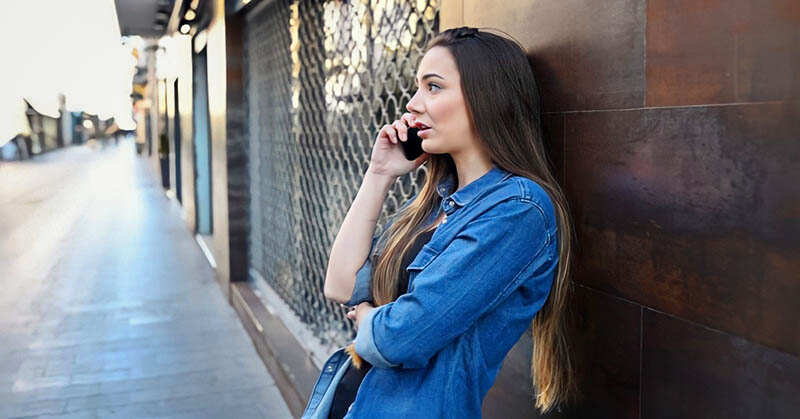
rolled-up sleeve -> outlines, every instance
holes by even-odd
[[[527,200],[513,199],[498,203],[463,228],[451,243],[428,263],[413,280],[413,289],[392,302],[370,311],[361,321],[355,342],[355,351],[374,366],[381,367],[423,368],[436,353],[470,328],[479,317],[496,306],[525,281],[535,277],[534,273],[539,266],[553,261],[552,248],[547,248],[555,238],[550,236],[550,229],[541,206]],[[552,274],[549,278],[543,277],[537,302],[536,311],[545,303],[552,281]]]
[[[354,289],[350,299],[345,305],[350,306],[354,306],[366,301],[373,302],[371,287],[371,279],[372,267],[371,256],[378,240],[380,236],[377,235],[373,237],[370,251],[366,260],[362,266],[357,272],[355,282]]]

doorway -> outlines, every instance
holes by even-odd
[[[207,235],[213,232],[212,216],[211,161],[211,153],[208,94],[207,59],[206,47],[193,55],[193,87],[194,109],[193,113],[194,139],[195,180],[196,226],[198,234]]]
[[[174,95],[173,99],[174,107],[173,117],[174,137],[174,146],[175,187],[176,197],[179,202],[182,203],[182,155],[181,150],[182,146],[181,123],[179,101],[179,87],[178,78],[174,82]]]

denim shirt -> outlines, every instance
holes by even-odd
[[[451,176],[437,185],[441,209],[448,215],[408,267],[409,290],[394,301],[371,311],[361,320],[355,341],[356,352],[373,366],[365,376],[346,418],[480,418],[483,398],[491,387],[506,355],[520,338],[548,297],[558,260],[557,227],[553,204],[545,190],[535,182],[494,166],[486,174],[453,193],[455,179]],[[369,256],[356,275],[356,285],[348,306],[372,300],[370,289],[371,264]],[[424,223],[429,226],[439,215],[434,213]],[[373,249],[382,242],[373,237]]]

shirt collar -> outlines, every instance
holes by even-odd
[[[487,187],[495,184],[511,176],[511,173],[495,165],[493,165],[489,171],[480,177],[449,196],[455,203],[462,207],[466,205],[470,202],[483,190]],[[437,184],[437,192],[443,199],[448,198],[448,194],[457,187],[457,180],[452,172]]]

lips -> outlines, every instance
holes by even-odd
[[[430,128],[429,126],[424,124],[420,122],[416,122],[414,125],[414,127],[419,129],[421,130],[425,129],[429,129]]]

